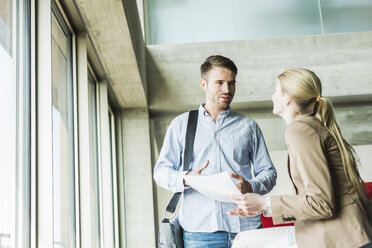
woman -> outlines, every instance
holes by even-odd
[[[358,172],[356,155],[351,145],[344,140],[336,121],[333,108],[330,102],[322,96],[322,87],[319,79],[314,72],[301,68],[288,69],[280,75],[272,99],[274,105],[273,113],[282,117],[287,123],[285,137],[288,148],[288,170],[295,191],[295,195],[284,195],[267,197],[251,193],[232,197],[238,207],[228,213],[242,217],[253,216],[263,213],[272,217],[274,224],[295,222],[295,237],[298,247],[371,247],[372,237],[372,204],[364,190],[364,184]],[[294,227],[280,228],[289,230]],[[264,232],[269,229],[264,229],[257,232]],[[250,247],[248,242],[246,247]]]

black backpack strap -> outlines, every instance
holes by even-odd
[[[193,151],[193,149],[195,137],[196,130],[198,117],[198,110],[192,110],[189,112],[189,116],[186,134],[185,146],[184,157],[184,162],[183,171],[188,171],[190,167],[190,163]]]
[[[185,171],[189,170],[190,166],[191,157],[192,157],[194,143],[197,124],[198,116],[198,110],[190,110],[189,115],[185,140],[184,160],[183,171]],[[174,194],[168,205],[166,209],[167,212],[174,213],[175,210],[182,192],[179,192]]]

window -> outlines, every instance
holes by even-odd
[[[119,221],[118,223],[119,218],[118,213],[118,201],[117,180],[117,168],[116,159],[115,132],[115,117],[111,109],[109,107],[108,117],[109,125],[110,147],[111,161],[112,185],[113,215],[114,219],[113,221],[114,227],[113,225],[115,247],[119,247]]]
[[[101,89],[90,67],[87,71],[88,59],[85,41],[80,43],[81,47],[76,44],[79,36],[82,42],[83,32],[75,35],[66,15],[62,14],[62,5],[53,1],[3,0],[0,4],[0,91],[0,201],[0,247],[29,247],[33,246],[50,247],[76,247],[82,240],[82,233],[88,233],[90,242],[88,247],[118,247],[118,228],[114,116],[112,112],[108,114],[107,84],[101,83]],[[82,118],[78,110],[77,97],[78,92],[85,96],[84,122],[81,127],[85,129],[85,143],[79,143],[81,137],[78,128]],[[80,220],[82,211],[87,210],[79,205],[85,191],[89,196],[89,222],[85,222],[84,230]],[[81,188],[80,174],[81,164],[86,165],[87,178],[85,188]],[[80,164],[80,144],[86,147],[84,155],[88,154],[89,162]],[[77,75],[86,79],[83,92],[78,90]],[[32,10],[36,12],[41,19],[31,15]]]
[[[323,16],[324,28],[325,33],[355,32],[362,31],[368,31],[372,30],[372,2],[369,0],[352,0],[354,1],[346,0],[322,0],[321,3]]]
[[[13,47],[14,39],[13,35],[15,26],[13,22],[13,0],[5,0],[0,2],[0,73],[1,77],[0,84],[0,111],[1,115],[0,128],[0,165],[0,197],[1,201],[0,208],[0,247],[10,247],[15,238],[14,235],[15,215],[14,211],[15,207],[15,190],[16,146],[16,126],[17,101],[16,88],[14,46]]]
[[[89,150],[90,154],[90,180],[91,200],[90,204],[91,208],[91,235],[92,239],[91,241],[92,247],[100,247],[100,213],[99,178],[98,155],[97,118],[97,104],[96,81],[90,72],[88,75],[88,91],[89,113],[89,136],[90,140],[89,142],[90,146]]]
[[[74,150],[73,89],[72,79],[71,36],[72,36],[66,24],[56,8],[53,8],[52,21],[52,124],[53,132],[52,136],[53,142],[53,209],[54,247],[75,247],[75,197]]]
[[[372,30],[372,2],[368,0],[310,0],[306,1],[290,0],[274,0],[258,1],[250,0],[194,1],[146,0],[146,12],[147,44],[167,44],[237,40],[242,40],[262,38],[305,35],[330,33],[368,31]]]
[[[97,91],[98,98],[99,128],[98,142],[99,146],[99,175],[100,179],[99,183],[100,189],[100,201],[101,233],[102,247],[119,247],[118,238],[119,238],[118,234],[117,195],[116,170],[115,143],[114,117],[108,103],[107,86],[107,82],[101,82],[97,85],[98,90]]]

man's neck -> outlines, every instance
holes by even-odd
[[[205,103],[204,108],[213,119],[216,124],[216,122],[220,113],[226,110],[227,109],[223,109],[215,107],[211,107],[210,105],[206,104]]]

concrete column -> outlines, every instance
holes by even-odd
[[[122,171],[123,175],[125,197],[124,201],[126,238],[126,248],[146,247],[147,248],[156,247],[155,242],[154,207],[152,172],[150,141],[149,115],[147,109],[135,109],[131,110],[123,110],[118,117],[122,123],[120,128],[122,143],[122,163],[117,166],[123,166],[124,170],[117,170]],[[122,205],[124,199],[119,199]],[[124,196],[120,194],[120,198]]]

